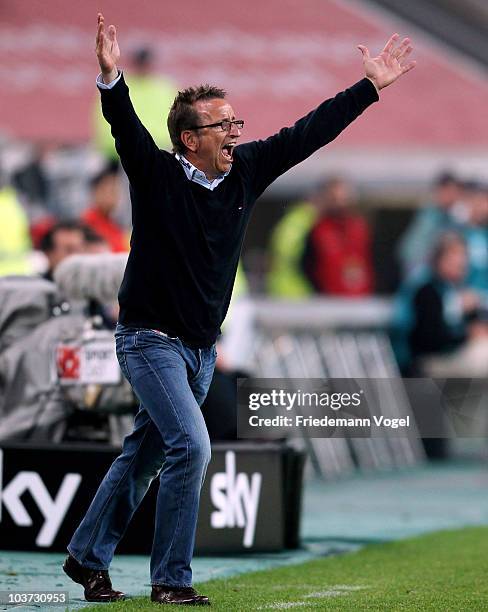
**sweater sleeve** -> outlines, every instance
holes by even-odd
[[[101,96],[102,112],[104,117],[111,126],[111,133],[115,140],[115,146],[123,166],[131,183],[147,185],[156,163],[160,156],[160,151],[153,139],[138,117],[133,106],[129,96],[129,89],[122,74],[120,80],[110,89],[99,89]]]
[[[250,180],[253,184],[255,196],[259,196],[276,178],[307,158],[320,148],[333,140],[370,105],[379,99],[376,88],[369,79],[364,78],[349,88],[324,102],[292,126],[281,129],[278,133],[264,140],[255,141],[238,146],[236,151],[247,171]]]

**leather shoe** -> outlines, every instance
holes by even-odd
[[[65,560],[63,566],[63,571],[75,582],[81,584],[84,588],[85,600],[92,602],[108,602],[121,600],[125,599],[125,594],[121,592],[113,590],[108,570],[100,570],[85,568],[80,564],[69,554]]]
[[[191,587],[177,587],[166,585],[152,585],[151,601],[163,604],[190,605],[211,605],[208,596],[200,595]]]

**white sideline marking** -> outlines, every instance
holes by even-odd
[[[270,590],[275,590],[286,589],[290,587],[289,583],[285,583],[281,584],[277,583],[272,585],[265,587]],[[249,589],[249,584],[245,583],[233,583],[233,587],[245,589]],[[298,588],[304,590],[316,588],[317,585],[301,584]]]
[[[330,589],[322,591],[313,592],[303,596],[307,599],[316,599],[330,597],[345,596],[352,592],[362,590],[369,587],[365,586],[355,585],[333,585]],[[313,605],[313,602],[308,601],[298,601],[294,602],[274,602],[265,606],[258,607],[259,610],[270,609],[286,609],[295,608]]]
[[[257,608],[261,610],[266,609],[287,609],[291,608],[309,606],[311,602],[300,601],[295,602],[277,602],[271,604]]]
[[[363,586],[343,585],[334,585],[329,590],[314,592],[304,596],[307,598],[317,598],[333,596],[346,594],[350,592],[361,590],[368,587]]]
[[[339,590],[334,590],[330,589],[332,590],[323,591],[305,596],[305,597],[310,598],[317,598],[334,597],[346,595],[349,594],[345,591]]]

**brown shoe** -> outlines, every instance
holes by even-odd
[[[208,596],[200,595],[191,587],[178,587],[163,585],[152,585],[151,601],[163,604],[190,605],[211,605]]]
[[[64,572],[75,582],[81,584],[84,588],[85,600],[92,602],[108,602],[122,600],[126,598],[124,593],[113,590],[109,574],[107,570],[97,570],[83,567],[69,554],[64,561],[63,568]]]

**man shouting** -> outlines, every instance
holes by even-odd
[[[167,118],[173,153],[160,150],[135,113],[124,78],[118,67],[120,52],[113,24],[106,31],[103,16],[99,13],[96,51],[101,71],[97,81],[101,94],[103,115],[110,124],[115,145],[130,182],[133,225],[131,249],[119,295],[120,317],[116,332],[118,362],[140,402],[132,433],[126,437],[121,455],[112,464],[81,523],[68,546],[64,572],[85,587],[85,598],[90,601],[111,601],[123,598],[123,593],[113,590],[108,571],[115,549],[153,479],[160,477],[151,560],[152,600],[164,604],[209,605],[209,599],[193,590],[191,568],[200,492],[210,457],[210,442],[200,408],[211,381],[216,356],[215,343],[228,308],[245,231],[255,201],[276,178],[335,138],[372,103],[377,101],[379,91],[413,68],[416,63],[406,61],[412,50],[408,37],[398,44],[398,34],[393,35],[379,56],[372,58],[365,47],[361,45],[365,78],[323,103],[293,125],[264,140],[238,145],[245,121],[236,117],[223,89],[205,84],[178,92]]]

